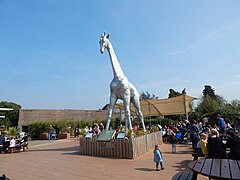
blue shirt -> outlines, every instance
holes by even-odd
[[[223,118],[219,118],[218,121],[218,126],[220,131],[222,132],[226,130],[226,126],[225,122]]]
[[[153,151],[154,155],[154,162],[163,162],[163,160],[161,152],[159,149],[156,149]]]

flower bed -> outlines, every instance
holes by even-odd
[[[58,134],[58,139],[69,139],[70,137],[70,133],[62,133]]]
[[[101,157],[114,158],[132,159],[136,158],[149,151],[153,149],[156,144],[161,145],[162,143],[162,137],[161,132],[156,132],[154,133],[153,133],[142,136],[136,138],[124,139],[113,139],[109,141],[99,141],[98,142],[96,138],[80,138],[80,155],[97,156]]]

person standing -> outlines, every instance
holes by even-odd
[[[217,116],[218,123],[217,121],[218,125],[217,123],[219,130],[220,133],[225,133],[226,129],[226,124],[224,118],[223,119],[219,113]]]
[[[102,132],[104,130],[104,126],[102,122],[101,124],[100,122],[99,127],[100,132]]]
[[[174,134],[171,136],[170,142],[172,145],[172,153],[176,153],[176,148],[178,140]]]
[[[208,135],[204,133],[201,133],[200,136],[200,141],[199,141],[202,152],[206,158],[207,156],[208,158],[208,148],[207,147]]]
[[[227,133],[229,137],[227,138],[226,147],[229,147],[230,148],[230,152],[228,154],[228,158],[231,159],[240,160],[240,137],[233,131],[235,130],[231,130],[227,131]]]
[[[153,152],[154,156],[154,161],[156,164],[156,171],[160,171],[159,166],[160,163],[161,169],[162,171],[164,169],[163,164],[163,159],[162,154],[160,150],[158,145],[155,145],[155,148]]]
[[[190,134],[190,139],[192,143],[192,147],[194,150],[197,146],[197,144],[199,140],[199,129],[198,129],[196,120],[193,120],[192,122],[187,128]]]

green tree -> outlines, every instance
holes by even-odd
[[[181,95],[185,95],[186,93],[186,89],[184,88],[181,93],[172,89],[169,89],[169,93],[168,98],[171,98],[176,97]]]
[[[225,116],[225,120],[229,120],[230,122],[234,122],[237,118],[239,116],[240,108],[240,101],[238,100],[234,100],[229,103],[224,103],[224,104],[220,111],[219,110],[220,115],[221,113],[224,118]]]
[[[205,85],[204,88],[203,92],[203,96],[201,97],[200,102],[195,110],[196,114],[201,117],[202,115],[207,114],[212,114],[220,112],[224,107],[227,102],[226,101],[222,96],[218,95],[216,95],[214,89],[209,85]]]
[[[207,94],[204,98],[204,96],[200,99],[200,103],[199,104],[195,110],[196,114],[200,117],[205,114],[209,113],[213,113],[218,111],[220,110],[220,106],[219,101],[213,98],[212,98],[208,95]]]
[[[150,93],[146,91],[147,92],[141,92],[140,95],[140,100],[154,99],[158,99],[158,96],[154,95],[155,94],[150,94]]]
[[[222,96],[215,94],[214,89],[209,85],[205,85],[204,88],[203,92],[203,96],[201,97],[200,102],[195,110],[195,114],[199,117],[207,116],[210,118],[210,122],[215,123],[216,123],[216,114],[220,113],[225,119],[231,122],[234,122],[237,117],[239,112],[240,112],[240,102],[239,100],[235,100],[231,102],[230,103],[225,100]]]
[[[216,98],[215,91],[210,85],[206,85],[204,86],[203,95],[204,97],[208,96],[215,99]]]
[[[14,109],[12,111],[0,112],[0,113],[2,113],[0,114],[5,116],[5,119],[3,119],[0,121],[0,125],[11,126],[18,126],[19,111],[21,108],[21,106],[17,104],[12,102],[3,101],[1,102],[0,103],[0,107],[3,108],[10,108]]]

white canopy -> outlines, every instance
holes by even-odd
[[[10,111],[14,109],[11,108],[0,108],[0,111]]]

